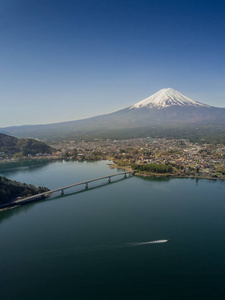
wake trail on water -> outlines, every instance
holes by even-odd
[[[159,244],[168,242],[170,240],[155,240],[153,241],[141,242],[129,243],[129,246],[139,246],[151,244]]]
[[[25,251],[13,251],[9,256],[9,251],[1,251],[0,264],[9,258],[11,263],[15,264],[20,262],[18,261],[39,260],[50,259],[54,259],[54,257],[62,257],[78,255],[82,254],[90,254],[95,252],[116,250],[133,247],[142,246],[153,244],[159,244],[166,243],[170,240],[152,240],[154,241],[138,242],[127,243],[115,244],[106,244],[91,246],[81,246],[56,248],[42,249],[28,249]]]

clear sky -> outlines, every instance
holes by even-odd
[[[0,0],[0,127],[28,124],[41,124],[80,119],[114,111],[130,106],[163,88],[172,87],[192,99],[214,106],[225,107],[225,0],[73,0]]]

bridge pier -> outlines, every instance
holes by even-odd
[[[124,177],[125,179],[127,176],[125,172]]]
[[[88,184],[86,182],[85,187],[85,189],[88,189]]]
[[[61,195],[64,195],[64,191],[62,189],[61,191]]]
[[[109,184],[111,182],[111,178],[109,176],[108,181]]]

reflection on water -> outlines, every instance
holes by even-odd
[[[140,176],[140,178],[144,181],[149,181],[153,182],[151,181],[162,182],[168,182],[172,179],[168,176],[164,176],[162,177],[156,176],[152,176],[146,177],[148,176],[144,177]]]
[[[14,174],[18,173],[25,170],[28,172],[35,172],[39,169],[45,168],[48,165],[52,163],[55,163],[55,161],[45,160],[41,159],[43,160],[24,160],[16,162],[4,163],[0,164],[0,173],[2,176],[6,176],[13,173]]]

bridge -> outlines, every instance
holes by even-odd
[[[133,171],[124,171],[126,172],[122,172],[93,179],[77,183],[59,188],[58,188],[34,195],[21,199],[16,200],[11,202],[0,205],[0,209],[3,209],[9,207],[22,205],[46,198],[57,192],[60,192],[62,196],[63,194],[64,196],[64,190],[77,186],[82,185],[84,185],[85,190],[86,189],[88,189],[88,184],[92,182],[97,181],[104,179],[108,179],[107,180],[109,184],[111,182],[111,178],[116,176],[120,176],[122,175],[125,179],[127,176],[131,176],[135,174],[135,172]]]

